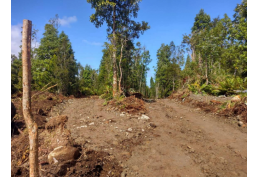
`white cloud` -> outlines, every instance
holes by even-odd
[[[104,44],[97,42],[92,42],[85,40],[82,41],[85,43],[91,45],[98,46],[102,46]]]
[[[68,17],[64,16],[63,18],[59,18],[59,22],[61,26],[69,26],[71,22],[72,23],[77,21],[77,17],[75,16]]]
[[[16,25],[12,25],[11,28],[11,54],[16,54],[14,55],[18,56],[18,52],[20,52],[20,50],[21,50],[19,46],[21,45],[22,33],[21,35],[22,27],[21,29],[22,25],[20,24]]]
[[[13,54],[17,56],[18,58],[18,54],[21,50],[20,45],[22,44],[21,39],[22,41],[22,33],[21,35],[22,27],[21,29],[22,25],[23,24],[19,24],[15,25],[12,25],[11,28],[11,54]],[[34,48],[38,48],[40,44],[40,43],[34,40],[32,40],[31,47]]]

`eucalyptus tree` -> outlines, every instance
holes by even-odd
[[[107,33],[112,45],[112,52],[113,74],[113,96],[116,96],[118,91],[117,86],[117,63],[116,65],[117,59],[117,33],[125,28],[132,31],[139,31],[132,33],[131,37],[134,38],[139,36],[139,32],[141,32],[148,28],[147,23],[143,21],[142,23],[136,22],[131,19],[131,17],[136,18],[139,10],[139,2],[142,0],[87,0],[87,2],[91,4],[91,7],[95,9],[95,13],[90,16],[90,21],[94,23],[97,28],[102,26],[105,21],[107,25]]]

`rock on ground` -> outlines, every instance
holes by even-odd
[[[151,118],[147,117],[149,116],[143,115],[140,117],[138,118],[144,120],[149,120]]]
[[[70,160],[74,160],[78,158],[79,158],[80,154],[79,150],[77,148],[69,146],[60,146],[56,148],[51,152],[49,153],[48,158],[49,163],[51,164],[64,161]]]
[[[237,102],[241,101],[240,95],[238,95],[234,97],[230,100],[233,102]]]

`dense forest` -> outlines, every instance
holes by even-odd
[[[114,97],[123,95],[127,92],[139,92],[147,98],[163,98],[168,96],[174,91],[180,89],[188,89],[195,93],[203,93],[215,95],[219,95],[224,94],[228,95],[233,94],[235,90],[245,90],[247,87],[247,0],[243,0],[241,4],[236,5],[234,15],[232,20],[225,14],[223,18],[219,17],[212,19],[202,8],[194,18],[194,22],[191,29],[191,34],[184,34],[180,45],[175,45],[172,38],[169,44],[162,44],[157,52],[157,64],[155,68],[155,77],[150,79],[150,86],[147,85],[147,73],[149,69],[148,65],[152,61],[149,50],[143,45],[135,40],[147,30],[152,30],[147,21],[137,22],[132,19],[137,19],[137,13],[139,10],[139,1],[135,0],[129,1],[104,1],[100,4],[94,0],[87,0],[95,10],[95,13],[90,17],[90,21],[97,27],[101,27],[103,23],[107,23],[107,42],[103,43],[102,58],[98,69],[93,69],[90,65],[82,66],[75,58],[73,48],[68,36],[64,31],[58,32],[59,25],[58,14],[46,24],[44,33],[38,48],[32,46],[31,54],[32,70],[32,90],[40,90],[45,87],[52,87],[49,91],[69,95],[81,96],[84,95],[99,95],[103,98],[110,99]],[[17,56],[11,54],[11,93],[22,91],[22,66],[21,53]],[[32,41],[37,34],[37,30],[33,29]]]

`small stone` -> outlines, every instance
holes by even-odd
[[[157,127],[154,123],[150,123],[150,125],[152,128],[156,128]]]
[[[128,131],[132,131],[132,128],[128,128]]]
[[[94,122],[92,122],[88,125],[94,125]]]
[[[243,122],[241,121],[239,121],[238,124],[241,128],[243,126]]]
[[[137,119],[145,120],[149,120],[150,118],[147,116],[143,114],[142,116]]]

